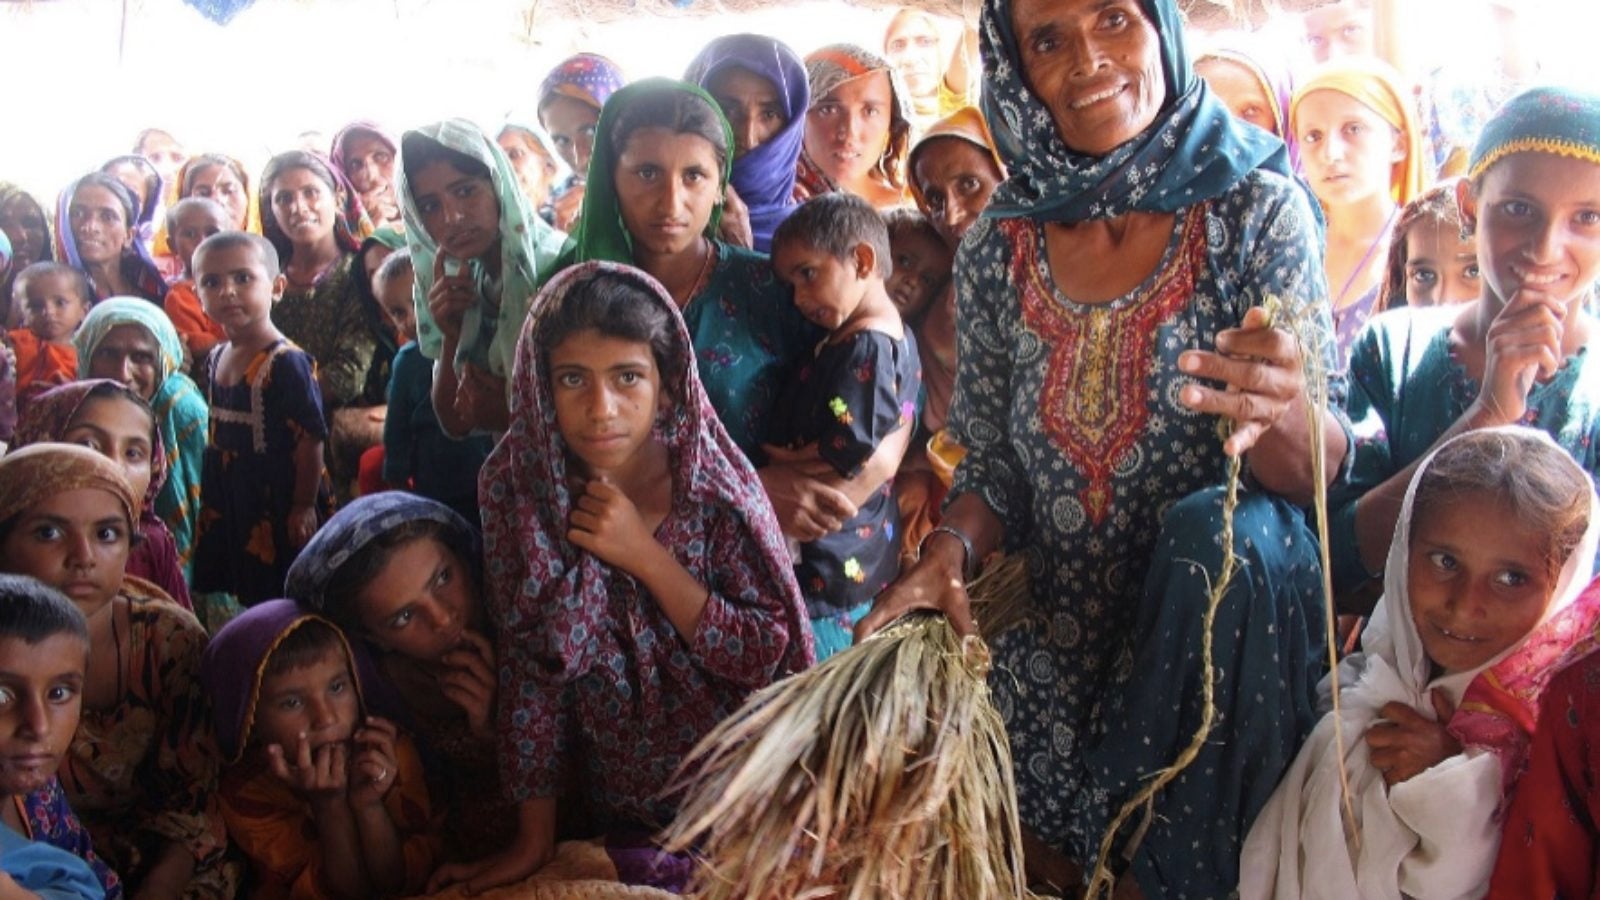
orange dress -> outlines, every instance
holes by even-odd
[[[16,356],[16,389],[20,414],[33,394],[77,379],[77,355],[73,344],[56,344],[42,341],[31,331],[25,328],[10,330],[8,336]]]

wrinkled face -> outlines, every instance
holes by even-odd
[[[940,236],[927,233],[923,230],[901,230],[891,234],[892,274],[886,282],[886,288],[891,300],[906,322],[914,321],[948,283],[952,273],[953,253]]]
[[[1480,178],[1476,197],[1468,189],[1458,193],[1464,217],[1477,222],[1477,252],[1482,274],[1495,296],[1508,303],[1522,289],[1539,291],[1567,303],[1586,294],[1600,274],[1600,165],[1545,153],[1527,152],[1510,155],[1490,167]]]
[[[841,185],[853,185],[869,177],[890,146],[894,97],[890,75],[880,69],[846,81],[821,98],[815,99],[808,113],[804,141],[805,152],[828,176]]]
[[[183,261],[186,271],[192,271],[192,262],[194,251],[206,238],[223,230],[235,228],[233,224],[223,221],[214,210],[201,206],[185,208],[174,220],[174,227],[169,232],[169,239],[174,254]]]
[[[500,209],[492,183],[488,178],[464,173],[445,160],[437,160],[417,170],[409,185],[424,228],[438,244],[442,252],[454,258],[462,260],[484,256],[498,245]]]
[[[32,644],[18,637],[0,637],[0,793],[13,796],[28,794],[44,786],[54,776],[78,727],[89,646],[83,639],[71,633],[58,633]]]
[[[129,323],[113,327],[94,349],[89,362],[90,377],[111,379],[123,383],[148,401],[152,399],[162,382],[160,347],[154,335],[141,325]]]
[[[558,153],[580,179],[586,176],[595,141],[595,131],[599,116],[599,109],[574,98],[558,95],[545,102],[540,111],[541,124],[550,135]]]
[[[1349,57],[1369,57],[1375,54],[1372,10],[1350,0],[1343,0],[1304,13],[1303,20],[1307,44],[1316,63],[1325,63],[1334,59]]]
[[[73,233],[80,257],[86,265],[105,264],[117,260],[125,247],[129,245],[132,233],[125,209],[117,197],[108,189],[98,185],[84,184],[75,191],[69,204],[68,223]]]
[[[1419,307],[1470,302],[1480,298],[1481,280],[1474,238],[1461,238],[1459,229],[1440,220],[1431,218],[1416,222],[1407,233],[1405,276],[1407,305]]]
[[[90,398],[82,404],[62,434],[62,442],[86,447],[110,459],[120,467],[137,497],[145,496],[152,478],[152,443],[156,427],[150,413],[122,397]]]
[[[1553,597],[1557,574],[1546,560],[1551,536],[1523,526],[1507,510],[1502,498],[1468,492],[1420,513],[1413,518],[1407,576],[1410,611],[1430,661],[1446,672],[1466,671],[1483,665],[1521,640],[1538,622]],[[1498,523],[1490,535],[1483,526],[1490,522]]]
[[[25,326],[42,340],[53,343],[64,343],[70,340],[77,328],[88,314],[89,306],[86,298],[79,293],[79,281],[61,272],[29,276],[26,283],[23,316]]]
[[[659,127],[643,127],[630,134],[615,164],[614,181],[623,223],[639,249],[662,255],[672,255],[690,249],[700,238],[722,196],[719,167],[715,147],[703,137]]]
[[[267,318],[274,303],[281,298],[287,281],[281,276],[270,277],[258,250],[250,245],[199,250],[195,256],[195,278],[197,291],[205,313],[229,334],[242,333]]]
[[[91,612],[110,602],[122,586],[131,543],[132,524],[116,496],[104,490],[85,488],[55,493],[20,515],[14,527],[0,547],[0,563],[6,572],[31,576],[61,592],[81,608]]]
[[[536,210],[548,202],[550,192],[559,169],[556,162],[532,136],[520,129],[508,128],[501,133],[497,141],[511,164],[519,186],[532,208]]]
[[[921,97],[936,94],[943,75],[944,61],[941,50],[939,33],[932,19],[925,15],[912,13],[899,15],[891,22],[885,37],[885,56],[891,65],[899,72],[911,94]]]
[[[0,205],[0,229],[6,233],[13,249],[13,268],[18,271],[45,258],[49,243],[48,225],[43,213],[31,199],[25,195],[19,193]]]
[[[873,277],[870,246],[857,245],[855,256],[859,257],[864,248],[867,259],[841,260],[830,253],[799,240],[787,240],[773,248],[772,265],[778,277],[793,287],[795,305],[808,320],[831,332],[839,327],[855,313],[865,295],[869,279]]]
[[[402,344],[416,339],[415,310],[413,296],[414,279],[411,273],[386,279],[380,279],[375,282],[375,294],[384,313],[395,329]]]
[[[153,131],[146,135],[136,152],[150,162],[163,179],[170,181],[189,158],[185,148],[165,132]]]
[[[1065,146],[1080,154],[1101,157],[1140,134],[1153,123],[1167,96],[1158,31],[1135,0],[1016,0],[1011,11],[1025,78],[1036,96],[1049,109]]]
[[[1279,137],[1283,136],[1278,121],[1276,101],[1269,94],[1267,88],[1248,66],[1236,60],[1208,56],[1196,63],[1196,70],[1229,109],[1235,117]]]
[[[719,71],[706,85],[706,90],[717,102],[731,126],[735,141],[735,158],[766,142],[789,123],[783,100],[776,85],[764,77],[739,66],[728,66]]]
[[[228,227],[235,230],[244,230],[248,221],[248,210],[249,198],[246,188],[231,167],[224,165],[210,165],[193,170],[190,195],[212,199],[221,204],[233,217]]]
[[[332,236],[336,223],[337,212],[341,199],[332,186],[312,170],[304,168],[290,168],[279,173],[270,185],[266,186],[270,200],[270,211],[278,226],[294,246],[312,246]]]
[[[448,547],[432,537],[422,537],[393,549],[389,561],[358,595],[356,612],[366,636],[383,649],[420,661],[436,661],[447,652],[463,647],[463,634],[468,627],[477,627],[481,616],[478,593],[464,562]]]
[[[558,428],[569,450],[576,470],[590,478],[628,469],[651,439],[654,424],[667,399],[650,345],[611,337],[591,329],[574,333],[548,352],[548,368]]]
[[[352,186],[360,194],[367,195],[392,186],[394,180],[395,160],[394,150],[384,140],[368,132],[358,132],[346,138],[343,147],[344,157],[339,161]]]
[[[299,736],[306,735],[312,750],[350,740],[356,730],[360,716],[359,698],[346,656],[341,648],[332,648],[311,663],[271,675],[263,679],[257,704],[252,735],[261,746],[276,744],[283,748],[286,759],[293,759]]]
[[[1315,90],[1304,96],[1296,107],[1295,126],[1301,149],[1301,157],[1311,189],[1325,207],[1331,210],[1390,196],[1395,164],[1406,158],[1405,138],[1377,112],[1348,94],[1331,90]]]
[[[959,246],[962,237],[980,216],[992,194],[1002,180],[1000,171],[987,150],[967,140],[953,137],[943,137],[927,141],[919,147],[915,156],[912,175],[921,194],[924,213],[952,251]]]

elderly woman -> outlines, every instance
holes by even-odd
[[[986,0],[982,23],[989,122],[1010,175],[962,242],[957,264],[959,370],[948,425],[969,454],[960,464],[942,525],[929,534],[920,561],[887,590],[857,633],[869,633],[912,607],[939,607],[964,632],[974,629],[968,597],[960,586],[983,558],[1002,547],[1026,555],[1034,591],[1019,626],[993,637],[995,696],[1012,740],[1032,875],[1063,888],[1090,867],[1112,814],[1188,744],[1202,716],[1201,681],[1212,678],[1220,717],[1196,759],[1114,842],[1129,876],[1118,889],[1155,896],[1223,897],[1235,886],[1240,842],[1311,723],[1322,617],[1316,543],[1296,503],[1313,495],[1304,379],[1295,338],[1257,309],[1270,295],[1284,300],[1283,319],[1310,324],[1320,345],[1329,331],[1314,214],[1289,174],[1282,142],[1233,118],[1191,71],[1174,0]],[[1243,456],[1251,476],[1234,518],[1240,572],[1217,611],[1213,670],[1203,671],[1200,652],[1210,580],[1220,571],[1221,497],[1229,457]],[[1329,472],[1338,472],[1349,442],[1340,420],[1324,422]]]

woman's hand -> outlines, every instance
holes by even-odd
[[[471,278],[461,274],[451,275],[446,274],[446,254],[441,250],[435,257],[433,267],[433,284],[427,295],[428,311],[442,334],[451,341],[458,341],[464,315],[476,299],[476,284]]]
[[[376,716],[367,718],[364,726],[356,731],[353,738],[359,749],[351,765],[348,794],[352,809],[360,810],[379,806],[393,785],[398,769],[398,762],[395,747],[397,732],[395,724]]]
[[[1239,328],[1222,331],[1216,337],[1216,351],[1189,350],[1179,357],[1179,368],[1184,374],[1225,385],[1221,390],[1196,384],[1183,387],[1179,401],[1193,411],[1229,418],[1235,426],[1223,446],[1229,456],[1241,456],[1257,444],[1268,431],[1287,421],[1299,422],[1304,419],[1305,386],[1299,344],[1289,331],[1272,327],[1266,311],[1258,307],[1249,310]]]
[[[1468,420],[1478,425],[1500,425],[1517,423],[1525,415],[1527,397],[1536,382],[1552,378],[1563,363],[1562,344],[1565,310],[1560,302],[1542,291],[1523,288],[1496,315],[1485,337],[1485,367],[1481,391],[1468,414]]]
[[[971,603],[964,584],[965,548],[954,536],[936,531],[925,540],[921,558],[875,599],[872,609],[855,627],[854,638],[857,643],[909,612],[919,609],[929,609],[944,613],[959,636],[977,634],[977,629],[971,613]]]
[[[312,750],[308,736],[303,733],[298,736],[293,752],[294,763],[290,763],[284,747],[279,744],[270,744],[266,747],[271,773],[297,793],[313,801],[343,798],[347,790],[348,750],[344,742],[333,742]]]
[[[485,637],[470,629],[463,632],[463,645],[444,654],[440,660],[447,669],[439,678],[440,691],[451,701],[463,710],[473,733],[481,738],[493,737],[492,719],[494,715],[497,686],[495,653],[492,645]]]
[[[602,476],[588,481],[583,495],[578,498],[569,519],[568,540],[609,565],[631,572],[646,551],[656,546],[654,535],[645,527],[636,507],[623,491]]]
[[[753,230],[749,216],[748,208],[730,182],[725,191],[724,203],[719,228],[719,237],[726,243],[746,249],[753,249]]]
[[[576,184],[551,202],[554,213],[554,224],[557,229],[566,232],[570,232],[580,216],[585,190],[581,184]]]
[[[822,480],[837,473],[831,465],[821,459],[814,444],[795,450],[773,445],[763,445],[769,462],[757,472],[785,536],[801,542],[810,542],[837,531],[858,512],[857,507],[844,492]]]
[[[1414,777],[1443,761],[1462,752],[1462,745],[1446,728],[1455,709],[1441,690],[1435,689],[1429,694],[1438,721],[1431,721],[1406,704],[1393,702],[1384,705],[1380,711],[1380,720],[1369,728],[1365,736],[1371,764],[1382,773],[1386,784],[1391,787]]]

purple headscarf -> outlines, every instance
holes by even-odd
[[[791,48],[774,38],[752,34],[738,34],[718,38],[705,47],[686,70],[685,80],[709,90],[709,83],[728,68],[741,68],[765,79],[775,87],[783,102],[788,123],[769,139],[733,161],[731,183],[748,208],[756,250],[768,253],[774,229],[798,206],[794,198],[796,167],[802,148],[810,95],[808,76],[803,61]]]
[[[579,53],[561,62],[546,76],[539,89],[537,107],[541,115],[545,104],[555,96],[564,96],[583,102],[600,109],[611,94],[622,87],[625,81],[620,67],[609,59],[594,53]]]

